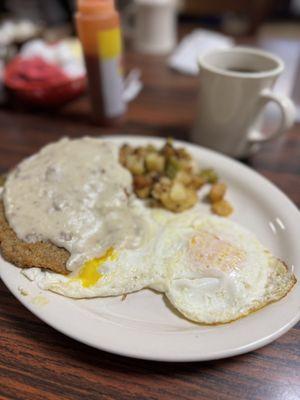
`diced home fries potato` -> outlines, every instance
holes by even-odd
[[[128,169],[133,175],[133,182],[135,194],[142,199],[152,199],[158,204],[173,212],[181,212],[194,206],[198,201],[197,191],[203,186],[207,184],[212,184],[209,196],[210,203],[213,203],[212,210],[219,215],[224,215],[232,212],[232,207],[224,199],[227,187],[224,183],[218,183],[218,177],[216,173],[213,169],[206,169],[200,170],[191,156],[184,148],[174,148],[172,140],[167,140],[165,145],[159,149],[152,145],[133,147],[129,145],[123,145],[121,149],[119,158],[122,165]]]
[[[145,158],[146,169],[150,172],[153,171],[159,172],[163,172],[165,167],[165,158],[161,155],[158,154],[154,152],[150,152],[152,153],[147,154]]]
[[[233,209],[229,202],[223,199],[212,204],[212,211],[216,214],[220,216],[226,217],[232,214],[233,210]]]
[[[209,195],[211,202],[214,203],[223,199],[225,195],[227,188],[227,186],[223,183],[215,183],[211,188]]]
[[[131,154],[127,156],[125,165],[133,175],[142,175],[145,171],[144,163],[144,159],[138,155],[133,154]]]

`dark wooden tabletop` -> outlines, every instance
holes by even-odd
[[[184,399],[188,400],[203,399],[247,399],[294,400],[300,398],[300,345],[299,324],[273,343],[257,351],[230,359],[201,363],[159,363],[131,359],[102,352],[76,342],[64,336],[37,319],[14,298],[2,283],[0,284],[0,399],[36,400],[115,399]],[[127,65],[139,67],[142,71],[145,86],[141,94],[130,106],[124,128],[107,130],[91,125],[87,100],[83,98],[67,106],[58,112],[39,112],[19,111],[8,108],[0,108],[0,172],[7,170],[45,144],[66,135],[73,137],[84,135],[93,135],[121,133],[127,134],[171,136],[187,140],[194,116],[197,91],[197,79],[173,72],[167,68],[164,57],[145,56],[129,53],[127,57]],[[248,160],[249,165],[276,184],[293,201],[300,207],[300,125],[296,125],[281,139],[265,145],[260,152]]]

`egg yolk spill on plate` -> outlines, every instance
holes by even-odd
[[[86,261],[82,266],[77,277],[76,276],[75,280],[81,280],[82,286],[86,288],[90,287],[95,285],[102,276],[102,275],[99,271],[100,266],[107,261],[113,261],[116,259],[117,255],[113,248],[109,248],[102,256]]]

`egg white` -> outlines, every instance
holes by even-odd
[[[215,324],[231,322],[285,296],[297,281],[282,261],[277,259],[248,231],[230,220],[205,214],[198,207],[178,215],[159,209],[144,209],[144,217],[148,225],[147,234],[141,246],[133,249],[120,248],[108,250],[108,255],[103,254],[98,266],[94,269],[95,260],[92,260],[92,278],[96,276],[96,281],[86,279],[84,266],[66,276],[35,268],[22,271],[28,278],[35,281],[41,289],[49,290],[67,297],[80,298],[115,296],[134,292],[147,287],[165,294],[173,306],[188,319],[202,324]]]
[[[282,297],[291,289],[295,282],[295,278],[283,263],[270,254],[259,242],[254,235],[232,221],[218,217],[204,216],[194,211],[180,216],[167,224],[164,234],[164,242],[159,245],[165,249],[164,255],[165,271],[165,292],[172,305],[186,317],[194,321],[206,324],[214,324],[230,322],[248,314]]]
[[[36,268],[22,271],[30,280],[34,280],[41,289],[49,290],[67,297],[78,298],[87,298],[113,296],[125,294],[140,290],[148,285],[151,280],[151,275],[147,255],[147,249],[143,247],[140,251],[124,250],[115,251],[116,258],[112,260],[109,259],[102,264],[98,266],[97,271],[99,278],[96,283],[86,286],[85,287],[84,282],[79,276],[80,269],[69,275],[65,276]]]
[[[78,298],[87,298],[113,296],[121,295],[137,291],[150,285],[153,280],[152,261],[159,224],[153,218],[150,211],[145,208],[140,218],[143,218],[147,227],[145,236],[141,245],[136,248],[130,248],[120,247],[108,249],[103,253],[99,255],[99,259],[87,260],[91,264],[91,268],[86,268],[85,264],[66,276],[49,271],[42,270],[38,268],[32,268],[27,270],[23,270],[23,274],[31,280],[36,282],[41,289],[49,290],[67,297]]]

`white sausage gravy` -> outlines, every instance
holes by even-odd
[[[70,253],[70,257],[67,263],[67,267],[71,272],[86,261],[98,256],[109,247],[123,246],[128,249],[138,247],[142,243],[147,225],[139,211],[132,193],[132,181],[131,174],[118,163],[118,147],[114,144],[101,139],[85,137],[80,139],[72,140],[66,138],[42,148],[38,153],[20,163],[8,176],[3,194],[6,217],[10,225],[14,230],[19,238],[27,242],[49,241],[60,247],[67,249]]]

